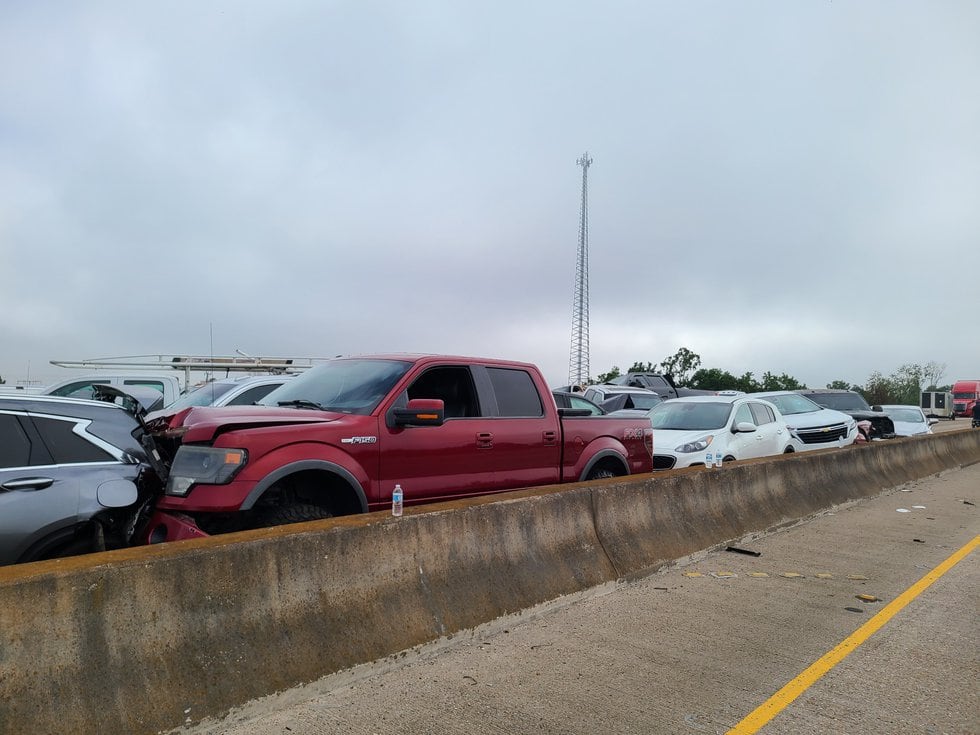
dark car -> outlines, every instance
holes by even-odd
[[[606,413],[600,406],[585,398],[579,393],[570,391],[558,390],[554,390],[552,393],[555,399],[557,407],[561,409],[569,410],[573,409],[577,411],[588,412],[583,415],[602,415]]]
[[[626,410],[641,412],[647,412],[664,401],[658,394],[651,392],[650,394],[636,393],[618,393],[612,395],[600,404],[601,408],[607,413],[620,412]]]
[[[894,438],[896,435],[893,420],[880,410],[873,410],[861,394],[855,391],[838,389],[801,389],[796,391],[824,407],[836,410],[849,415],[859,422],[859,430],[862,422],[870,422],[870,428],[865,438],[869,440]]]
[[[144,430],[136,417],[120,405],[99,401],[40,395],[0,395],[0,565],[53,558],[128,546],[142,509],[161,493],[159,478],[151,468],[139,440]]]

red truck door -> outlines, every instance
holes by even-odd
[[[480,437],[489,432],[486,418],[481,415],[477,393],[469,366],[436,366],[426,370],[416,377],[395,403],[418,398],[440,399],[444,401],[446,419],[442,426],[383,427],[382,447],[379,472],[381,501],[389,500],[394,483],[401,484],[406,502],[437,499],[482,492],[493,486],[494,456]]]
[[[560,449],[557,418],[546,413],[536,388],[526,371],[518,370],[519,376],[495,373],[492,379],[483,366],[439,365],[427,369],[414,379],[399,399],[434,398],[444,400],[445,420],[442,426],[384,427],[379,471],[381,501],[389,499],[394,483],[401,484],[407,502],[464,496],[554,482],[558,479]],[[504,387],[526,382],[533,391],[535,416],[514,417],[506,414],[522,412],[513,398],[505,398],[501,407],[494,398],[494,384]]]
[[[492,366],[475,366],[473,371],[482,395],[489,396],[486,408],[494,417],[492,425],[496,469],[494,479],[498,488],[507,489],[553,484],[560,481],[561,447],[562,439],[558,416],[551,400],[547,406],[542,400],[540,391],[529,371],[519,368]]]

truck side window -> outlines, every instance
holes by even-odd
[[[433,368],[426,371],[408,387],[408,399],[425,398],[443,400],[446,419],[476,417],[480,415],[476,394],[469,368],[448,366]]]
[[[64,386],[53,392],[52,395],[66,397],[93,399],[95,394],[94,385],[109,385],[111,380],[89,380],[84,381],[74,382]]]
[[[488,368],[487,372],[495,393],[499,416],[504,417],[541,417],[544,413],[540,396],[530,375],[525,371],[517,369],[501,368]]]
[[[139,386],[143,386],[155,389],[161,393],[165,392],[164,386],[161,381],[141,379],[125,379],[122,384],[126,386],[132,385]]]

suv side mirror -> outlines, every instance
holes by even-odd
[[[404,407],[395,407],[392,411],[395,426],[441,426],[444,422],[444,401],[440,399],[410,399]]]

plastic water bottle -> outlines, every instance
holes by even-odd
[[[708,450],[705,456],[705,464],[704,462],[706,468],[711,469],[713,465],[713,456],[710,450]]]
[[[715,454],[715,461],[714,463],[716,467],[721,468],[723,464],[723,460],[722,453],[718,450]]]
[[[402,516],[403,512],[403,491],[400,484],[396,484],[392,496],[392,516]]]

